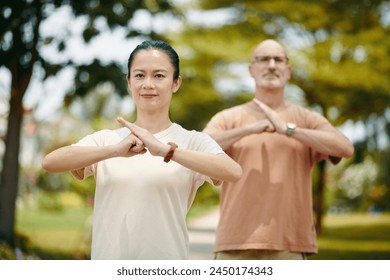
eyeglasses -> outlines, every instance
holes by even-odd
[[[255,56],[254,58],[254,62],[258,63],[262,65],[268,65],[272,59],[273,59],[276,65],[278,65],[287,64],[289,60],[288,59],[287,57],[275,56]]]

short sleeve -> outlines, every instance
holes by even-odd
[[[208,134],[212,134],[212,133],[224,131],[230,129],[227,127],[227,123],[224,115],[224,111],[221,111],[212,117],[206,126],[203,131],[204,132]]]
[[[316,112],[308,111],[309,115],[305,118],[306,122],[306,127],[310,129],[319,130],[325,130],[332,131],[335,129],[327,119],[320,114]],[[315,150],[312,150],[311,157],[313,162],[318,162],[324,160],[329,160],[329,155],[321,153]]]
[[[207,134],[202,132],[193,132],[195,133],[192,141],[191,147],[192,145],[191,149],[202,152],[209,153],[217,155],[218,154],[225,154],[225,153],[216,141]],[[195,173],[193,180],[196,187],[200,186],[206,181],[211,184],[217,186],[221,185],[222,181],[215,182],[209,177],[205,175],[199,173]]]
[[[71,145],[72,146],[85,147],[91,147],[104,146],[104,142],[105,134],[106,136],[108,130],[102,130],[86,136],[80,140],[76,143]],[[97,168],[97,163],[94,164],[81,169],[76,170],[72,170],[71,173],[76,179],[81,180],[82,180],[92,175],[94,175],[95,176]]]
[[[207,134],[202,132],[197,132],[194,134],[196,134],[193,145],[195,146],[195,150],[208,153],[217,154],[224,153],[224,152],[218,143],[211,137]]]

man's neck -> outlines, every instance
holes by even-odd
[[[277,90],[260,90],[262,91],[257,90],[255,96],[256,99],[262,102],[271,108],[275,110],[284,106],[285,104],[284,93],[283,89],[279,89]]]

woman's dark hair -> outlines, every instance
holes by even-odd
[[[139,51],[144,50],[149,50],[154,49],[159,50],[167,54],[169,57],[174,68],[174,72],[173,79],[176,80],[178,79],[180,74],[179,63],[179,57],[175,50],[167,43],[163,41],[155,40],[149,40],[143,42],[136,47],[132,52],[129,57],[128,62],[128,78],[130,78],[130,69],[135,56]]]

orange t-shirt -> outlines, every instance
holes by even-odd
[[[326,159],[328,155],[323,155],[294,139],[281,134],[264,132],[259,134],[253,134],[242,138],[229,147],[225,152],[240,164],[243,170],[243,176],[239,181],[234,183],[224,182],[221,188],[220,199],[220,219],[217,230],[214,252],[230,250],[258,249],[281,250],[296,252],[317,253],[317,248],[312,206],[312,186],[311,171],[314,164],[321,160]],[[225,110],[215,115],[206,127],[204,131],[208,133],[228,130],[254,122],[265,117],[255,103],[253,101]],[[331,124],[321,115],[290,103],[278,113],[285,121],[295,123],[298,127],[313,129],[319,128],[332,129]]]

